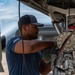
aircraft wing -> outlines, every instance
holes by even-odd
[[[49,6],[53,6],[58,8],[61,8],[61,9],[75,8],[75,0],[20,0],[22,2],[25,4],[45,14],[48,15],[48,8]],[[18,0],[19,1],[19,0]]]
[[[60,27],[59,24],[57,24],[58,23],[62,21],[66,22],[66,25],[69,25],[67,24],[68,23],[68,20],[66,20],[66,17],[68,17],[71,14],[71,15],[75,15],[75,9],[74,8],[75,8],[75,0],[20,0],[21,2],[24,3],[25,5],[30,6],[31,8],[33,8],[45,14],[46,15],[50,16],[52,20],[52,22],[56,23],[56,24],[54,24],[54,26],[56,29],[59,35],[62,31]],[[65,28],[64,29],[66,30],[67,29],[67,26],[65,26]],[[19,0],[18,0],[19,1]],[[73,19],[73,18],[72,18]]]

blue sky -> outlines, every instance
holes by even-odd
[[[0,0],[0,29],[2,34],[6,35],[14,33],[16,31],[18,27],[17,23],[18,21],[18,1],[16,0]],[[51,21],[50,17],[47,16],[39,12],[38,11],[31,8],[21,3],[21,16],[27,14],[31,14],[36,16],[38,21],[38,22],[42,23],[46,25],[48,25],[52,22]]]

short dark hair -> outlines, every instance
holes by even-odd
[[[45,25],[43,24],[38,23],[36,17],[32,15],[25,15],[21,17],[18,22],[19,29],[21,32],[22,26],[23,25],[33,24],[41,27]]]

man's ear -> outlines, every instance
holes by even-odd
[[[26,31],[27,30],[27,26],[23,25],[22,28],[22,29]]]

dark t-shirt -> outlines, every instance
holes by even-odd
[[[41,52],[39,52],[28,54],[24,54],[24,61],[23,58],[23,54],[18,54],[14,52],[14,48],[16,43],[20,40],[21,40],[21,37],[14,37],[10,39],[7,44],[6,49],[6,58],[8,66],[9,74],[10,75],[28,75],[29,72],[29,75],[40,75],[39,71],[39,67],[41,62],[42,55]],[[25,64],[24,62],[25,59]],[[26,63],[26,67],[25,65]],[[27,72],[28,70],[28,74]]]

